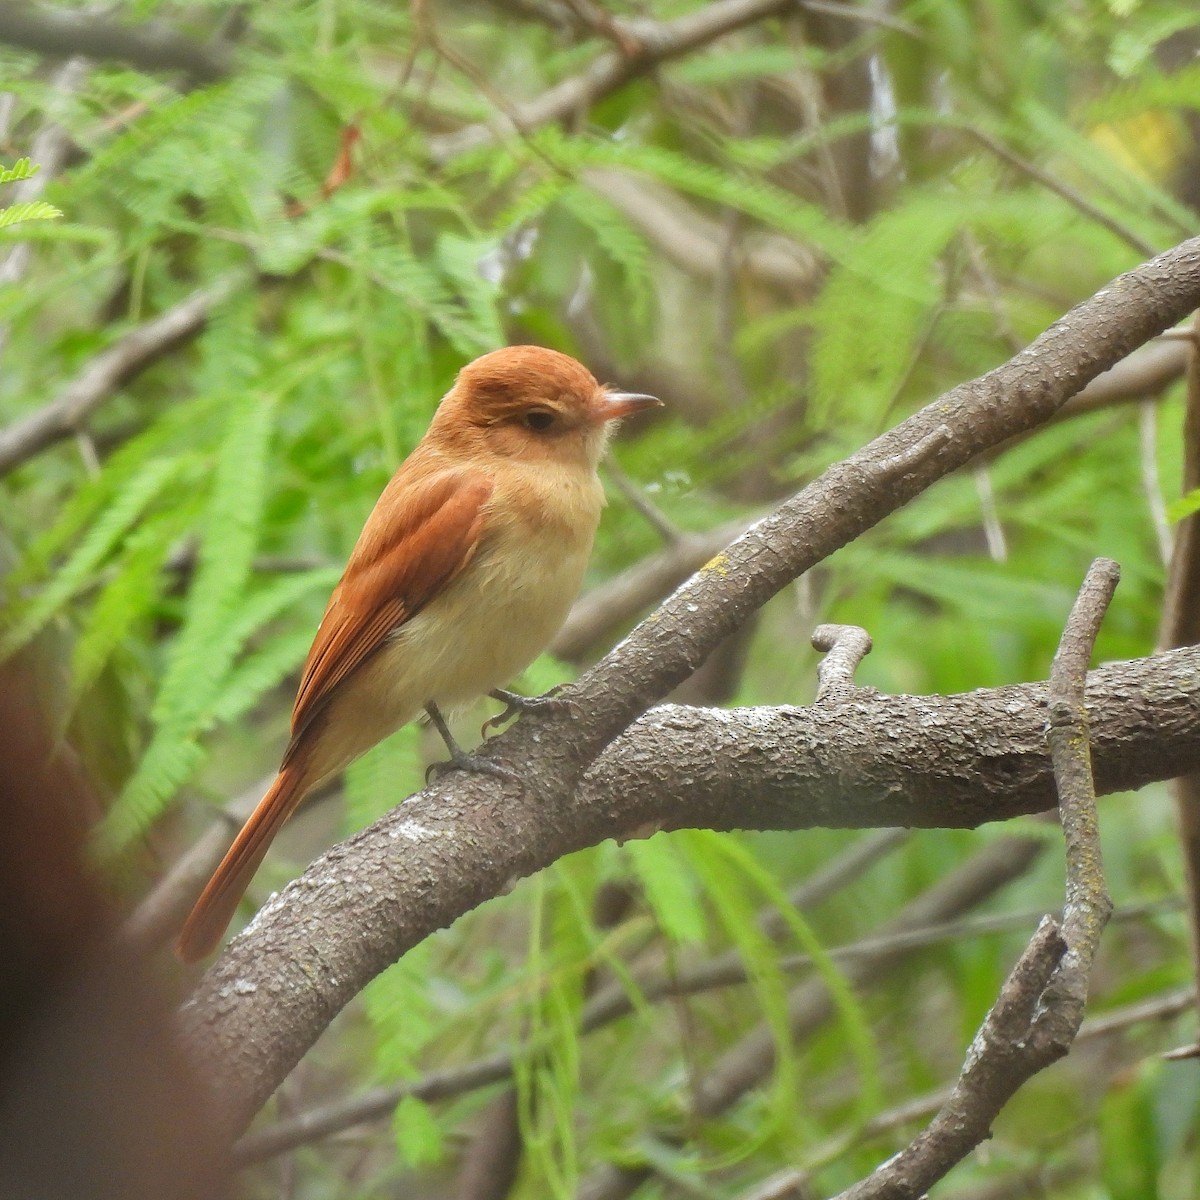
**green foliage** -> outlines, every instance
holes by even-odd
[[[0,656],[47,646],[62,664],[59,724],[113,791],[99,843],[127,879],[180,849],[217,805],[277,765],[297,670],[360,524],[465,359],[508,341],[535,340],[582,356],[615,384],[663,389],[672,407],[618,442],[620,464],[681,530],[752,517],[921,404],[994,365],[1140,256],[1134,242],[1165,248],[1196,224],[1175,182],[1195,168],[1187,118],[1197,110],[1197,67],[1175,66],[1161,39],[1195,36],[1188,0],[909,4],[824,42],[806,12],[749,27],[659,66],[568,118],[511,132],[501,107],[536,97],[613,49],[609,40],[492,7],[264,3],[247,9],[237,68],[225,81],[189,88],[118,65],[92,64],[75,97],[55,96],[33,57],[0,50],[14,103],[9,142],[22,148],[46,122],[62,123],[78,152],[41,199],[0,211],[0,249],[28,239],[32,261],[18,285],[0,291],[0,426],[12,426],[42,406],[120,337],[210,281],[234,272],[242,281],[195,335],[123,380],[78,433],[13,470],[4,480]],[[911,1124],[864,1141],[871,1117],[947,1082],[1020,946],[1019,936],[994,935],[922,951],[883,984],[852,991],[828,949],[866,936],[974,852],[989,833],[924,833],[816,908],[798,913],[787,897],[857,836],[828,830],[750,838],[690,830],[583,851],[469,915],[382,975],[330,1037],[320,1091],[389,1083],[511,1049],[524,1157],[514,1199],[575,1195],[597,1162],[653,1163],[660,1190],[743,1196],[780,1168],[809,1164],[822,1192],[847,1186],[908,1139]],[[1155,645],[1164,574],[1148,492],[1157,485],[1173,522],[1199,510],[1196,492],[1179,500],[1181,388],[1160,404],[1156,448],[1130,408],[1060,422],[941,484],[765,607],[732,703],[806,703],[814,688],[810,630],[821,619],[865,624],[876,645],[859,678],[889,691],[946,692],[1044,677],[1066,613],[1091,557],[1116,556],[1124,577],[1101,637],[1099,658],[1144,655]],[[1037,1114],[1050,1103],[1062,1143],[1096,1127],[1101,1146],[1067,1196],[1193,1196],[1195,1147],[1175,1066],[1108,1077],[1119,1046],[1017,1097],[971,1180],[1040,1169],[1063,1154]],[[442,1102],[403,1101],[354,1168],[334,1154],[306,1157],[304,1195],[418,1193],[410,1173],[451,1170],[488,1093]],[[1105,855],[1118,905],[1182,887],[1166,795],[1153,791],[1104,805]],[[1106,934],[1096,999],[1106,1006],[1149,998],[1185,980],[1186,933],[1176,913]],[[358,830],[420,786],[430,746],[414,725],[354,764],[327,830]],[[690,1112],[695,1090],[743,1036],[765,1038],[772,1076],[709,1120]],[[598,586],[657,551],[661,536],[613,489],[588,580]],[[730,953],[749,983],[652,1001],[643,982]],[[797,1045],[789,1034],[789,989],[804,979],[825,988],[831,1016]],[[1058,858],[1049,854],[1003,903],[1047,910],[1061,902]],[[870,200],[858,220],[838,174],[859,139],[874,139]],[[590,997],[606,986],[624,992],[632,1014],[583,1036],[578,1025]],[[875,106],[840,105],[833,74],[873,62]],[[570,665],[543,656],[518,685],[541,692],[604,651],[600,643]],[[698,16],[702,0],[663,6],[608,5],[617,18]],[[281,879],[319,849],[298,830],[272,877]],[[360,135],[340,187],[324,187],[352,126]],[[643,206],[603,186],[605,171],[650,188]],[[131,23],[184,11],[151,4],[121,14]],[[611,889],[627,899],[614,924],[600,918]],[[678,215],[668,237],[655,224],[662,197]],[[0,175],[15,184],[37,169],[23,157]],[[449,132],[475,120],[491,132],[459,142]],[[784,963],[796,952],[812,957],[804,977]],[[247,1194],[277,1194],[265,1172]],[[460,717],[468,741],[485,712]],[[972,130],[1009,148],[998,157]]]
[[[0,230],[22,222],[51,220],[63,216],[62,211],[41,200],[17,203],[0,209]]]
[[[20,223],[52,220],[62,217],[63,213],[56,207],[42,200],[31,200],[0,207],[0,231]],[[10,168],[0,167],[0,185],[27,180],[37,173],[39,166],[32,163],[28,156],[17,160]]]

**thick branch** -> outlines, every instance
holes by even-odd
[[[368,980],[431,932],[502,889],[508,878],[538,870],[562,854],[654,820],[726,828],[746,824],[747,811],[770,828],[845,821],[843,812],[822,806],[798,820],[792,804],[765,801],[737,812],[719,807],[739,787],[735,759],[746,752],[721,736],[721,719],[712,720],[712,738],[696,759],[660,757],[667,743],[655,737],[652,749],[625,746],[615,772],[648,771],[646,788],[601,794],[577,786],[586,768],[634,719],[694,671],[710,652],[789,582],[977,454],[1045,420],[1087,382],[1200,304],[1200,239],[1194,239],[1127,274],[1075,309],[1004,366],[952,391],[823,475],[719,554],[564,696],[578,702],[575,709],[519,722],[484,752],[517,766],[521,783],[456,773],[324,857],[278,901],[268,904],[205,977],[184,1017],[196,1051],[213,1066],[229,1125],[240,1129],[327,1025]],[[718,742],[732,758],[715,762],[712,792],[689,793],[687,810],[674,812],[653,789],[657,771],[690,788]],[[978,820],[1002,816],[967,800],[913,823],[955,824],[968,811]],[[873,790],[857,824],[910,824],[887,814],[894,798]],[[1148,778],[1161,776],[1169,739],[1161,734]],[[672,723],[659,714],[647,723],[668,741]],[[771,748],[793,743],[785,734]]]
[[[81,55],[93,60],[120,61],[143,70],[182,70],[201,81],[216,80],[229,71],[229,56],[220,48],[200,43],[158,23],[130,26],[118,23],[107,17],[77,11],[59,10],[14,3],[0,3],[0,41],[51,56]]]
[[[1054,781],[1045,748],[1046,684],[1031,684],[946,697],[892,697],[861,689],[851,703],[805,708],[710,710],[670,706],[653,710],[600,757],[560,822],[546,860],[652,821],[668,828],[707,826],[723,829],[893,825],[968,826],[1054,807]],[[317,929],[330,944],[355,943],[363,931],[396,919],[398,896],[413,896],[405,931],[414,942],[475,904],[477,895],[526,870],[525,846],[547,817],[534,802],[503,806],[453,804],[448,812],[439,801],[421,796],[391,813],[377,826],[331,852],[266,908],[233,950],[249,945],[269,956],[301,955]],[[1102,667],[1089,676],[1089,706],[1098,788],[1101,792],[1129,789],[1200,763],[1200,648],[1187,648],[1148,659]],[[302,992],[292,992],[260,974],[238,954],[243,975],[222,974],[224,993],[212,1018],[255,1059],[272,1024],[312,1019],[314,1038],[324,1018],[303,1016],[315,1003],[319,1015],[337,1002],[346,983],[319,971]],[[445,890],[450,913],[429,915],[434,891]],[[487,1081],[503,1077],[501,1064]],[[267,1010],[273,996],[281,1012]]]
[[[1194,512],[1181,520],[1176,530],[1168,577],[1159,645],[1167,647],[1200,643],[1200,513]],[[1196,979],[1200,983],[1200,772],[1194,771],[1177,777],[1172,786],[1178,814],[1178,827],[1190,906],[1193,964]],[[1188,348],[1187,371],[1187,399],[1183,427],[1182,487],[1185,494],[1200,487],[1200,355],[1196,348],[1200,333],[1199,313],[1192,326],[1193,342]],[[1194,1049],[1200,1052],[1200,1040]]]

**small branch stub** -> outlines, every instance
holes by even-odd
[[[826,655],[818,666],[818,684],[816,703],[823,703],[842,698],[854,688],[853,676],[861,662],[872,649],[872,641],[866,630],[858,626],[830,624],[822,624],[814,630],[811,638],[812,646]]]

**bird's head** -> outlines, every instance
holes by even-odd
[[[482,449],[486,453],[533,462],[576,463],[595,469],[616,420],[662,403],[655,397],[612,390],[600,384],[587,368],[566,354],[536,346],[513,346],[485,354],[462,368],[454,386],[440,405],[429,433],[441,444]]]

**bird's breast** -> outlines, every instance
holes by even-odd
[[[551,474],[538,490],[526,486],[515,495],[498,490],[489,505],[483,535],[471,561],[451,584],[398,630],[374,658],[373,672],[392,692],[398,708],[418,709],[430,700],[452,709],[510,681],[544,650],[559,629],[579,591],[589,559],[603,499],[597,480],[578,481],[569,474],[558,480]]]

